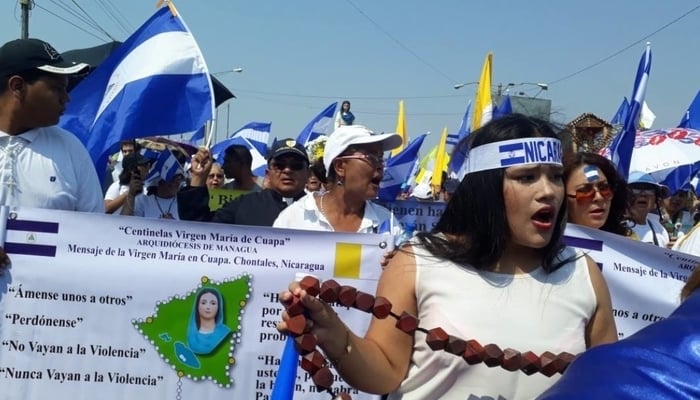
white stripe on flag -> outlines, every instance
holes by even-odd
[[[190,33],[181,31],[172,31],[159,34],[147,40],[128,53],[112,74],[109,81],[101,104],[94,119],[93,124],[98,120],[102,113],[128,83],[156,75],[187,75],[202,74],[206,72],[206,66],[199,50]],[[178,54],[178,60],[172,59],[174,54]],[[150,60],[146,63],[142,60]]]

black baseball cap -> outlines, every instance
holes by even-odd
[[[134,153],[125,155],[122,161],[122,165],[123,169],[128,171],[133,169],[139,165],[147,165],[151,163],[151,159],[147,158],[139,153]]]
[[[0,47],[0,77],[8,77],[21,72],[37,69],[50,73],[65,75],[71,75],[80,73],[90,67],[85,63],[78,63],[65,61],[59,53],[48,43],[38,39],[18,39],[6,43]]]
[[[290,154],[298,156],[308,163],[309,163],[308,155],[303,145],[295,141],[295,139],[289,138],[279,140],[273,143],[272,147],[268,155],[268,161],[272,160],[280,156]]]

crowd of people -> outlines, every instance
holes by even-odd
[[[557,131],[550,123],[515,114],[489,121],[456,147],[468,150],[466,174],[461,181],[445,176],[439,194],[418,185],[410,196],[424,201],[443,200],[446,208],[434,229],[420,233],[388,256],[375,294],[390,299],[395,311],[412,313],[427,327],[441,327],[454,335],[511,348],[542,352],[582,354],[581,365],[589,360],[587,349],[616,342],[617,335],[608,288],[599,268],[590,257],[561,243],[566,222],[588,226],[663,247],[671,247],[699,255],[693,188],[672,193],[649,175],[632,170],[628,180],[622,179],[610,161],[593,153],[563,154]],[[278,140],[268,149],[266,175],[257,178],[251,171],[252,156],[244,146],[230,146],[221,160],[214,160],[208,149],[200,148],[188,162],[190,168],[178,170],[168,179],[144,180],[155,162],[141,154],[137,141],[121,143],[122,160],[112,185],[103,193],[87,151],[73,135],[55,126],[70,96],[66,92],[68,76],[83,71],[86,66],[67,64],[49,44],[33,38],[6,43],[0,49],[0,205],[106,213],[133,216],[324,231],[397,234],[402,228],[388,209],[374,202],[383,176],[385,153],[401,145],[401,138],[394,134],[378,134],[356,122],[348,101],[344,101],[321,159],[312,159],[304,146],[291,138]],[[373,319],[365,334],[352,333],[328,304],[308,294],[295,281],[279,297],[284,304],[297,295],[307,309],[317,341],[346,382],[362,391],[388,395],[393,399],[536,398],[558,380],[540,375],[527,376],[481,365],[469,365],[460,358],[430,350],[420,332],[408,336],[388,320]],[[506,144],[540,146],[551,149],[544,159],[504,164],[498,146]],[[669,317],[678,334],[697,335],[698,311],[681,309],[685,319]],[[247,191],[216,210],[209,208],[210,190],[225,188]],[[699,268],[684,289],[685,304],[698,304]],[[647,335],[642,342],[654,349],[659,335]],[[580,368],[575,361],[565,379],[575,379]],[[556,384],[544,398],[562,398]],[[681,387],[682,393],[697,393],[697,388]],[[617,352],[615,357],[634,359],[626,352]],[[0,264],[9,265],[6,255],[0,252]],[[278,328],[285,332],[285,314]],[[664,384],[661,377],[646,384]],[[695,331],[683,330],[694,323]]]

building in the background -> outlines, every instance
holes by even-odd
[[[569,150],[576,152],[582,151],[598,153],[604,148],[608,146],[612,140],[616,131],[610,123],[602,119],[591,113],[584,113],[573,120],[566,125],[567,129],[561,136],[569,136],[568,140],[563,137],[561,138],[563,142],[565,150]],[[571,146],[570,150],[568,146]]]
[[[551,100],[533,97],[514,95],[510,95],[510,99],[513,113],[517,113],[542,119],[546,121],[550,121],[551,109]],[[494,97],[494,102],[500,106],[505,98],[504,94],[499,95],[498,92]]]

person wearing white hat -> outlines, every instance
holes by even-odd
[[[337,128],[330,136],[325,145],[323,160],[328,180],[327,191],[322,193],[316,192],[309,194],[280,213],[273,226],[281,228],[364,233],[397,233],[401,230],[399,223],[387,209],[372,202],[377,196],[384,169],[383,153],[399,146],[402,139],[395,133],[376,134],[366,127],[359,125],[348,125]]]
[[[670,241],[670,237],[661,222],[661,217],[657,214],[651,213],[651,211],[660,209],[660,201],[664,198],[668,197],[669,191],[665,186],[661,185],[649,174],[637,171],[634,171],[629,173],[628,182],[628,186],[630,190],[629,213],[631,219],[633,223],[630,228],[633,232],[631,237],[640,241],[653,244],[660,247],[667,247]]]

